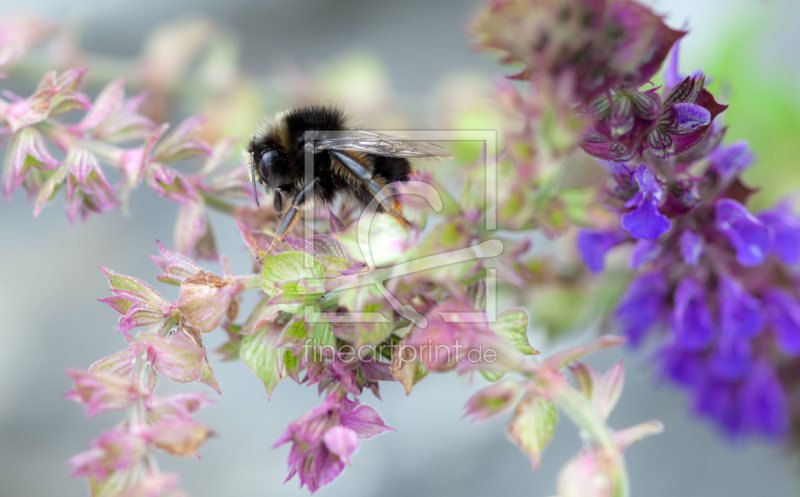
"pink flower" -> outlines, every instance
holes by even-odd
[[[118,274],[108,269],[102,268],[109,280],[114,297],[99,300],[109,305],[123,316],[119,321],[121,331],[127,335],[132,328],[140,326],[148,326],[150,331],[162,332],[178,325],[180,314],[174,307],[151,287],[139,279]]]
[[[10,159],[6,164],[3,176],[3,192],[4,196],[10,196],[17,187],[21,185],[32,167],[41,171],[54,171],[60,163],[50,153],[40,132],[34,128],[24,128],[13,136],[12,141],[9,146],[11,150]]]
[[[181,328],[169,338],[153,333],[139,333],[140,342],[128,335],[127,339],[131,347],[97,362],[91,366],[90,371],[108,371],[123,375],[132,375],[134,359],[141,355],[145,355],[147,360],[152,366],[152,371],[158,372],[174,381],[183,383],[201,380],[204,371],[205,355],[204,349],[189,340],[182,339],[187,332]],[[151,391],[155,386],[155,377],[152,373],[147,383]]]
[[[180,203],[184,205],[197,202],[200,196],[198,192],[194,187],[183,175],[159,162],[155,162],[146,167],[146,178],[148,185],[164,197],[170,200]]]
[[[176,252],[169,251],[157,240],[160,256],[149,256],[164,273],[157,277],[159,281],[170,284],[179,285],[186,279],[191,277],[202,271],[202,267],[186,256]]]
[[[155,159],[160,162],[174,162],[198,155],[203,156],[211,156],[212,150],[210,146],[205,142],[197,138],[201,127],[205,123],[205,119],[201,116],[194,116],[184,120],[153,149],[153,155]]]
[[[181,287],[181,294],[177,306],[187,320],[202,332],[210,332],[217,328],[223,318],[228,311],[234,300],[244,289],[244,285],[242,281],[235,278],[221,278],[213,274],[201,270],[196,274],[183,280]]]
[[[0,100],[0,115],[9,125],[12,132],[16,132],[25,127],[41,122],[48,118],[73,110],[80,109],[87,110],[91,108],[91,102],[87,96],[76,91],[86,70],[85,68],[77,68],[65,72],[58,76],[55,71],[49,73],[42,79],[33,95],[24,99],[12,95],[14,101],[10,103]]]
[[[314,375],[309,384],[319,383],[320,392],[330,386],[340,386],[356,397],[360,395],[365,387],[369,389],[379,398],[379,381],[395,381],[391,371],[391,364],[380,362],[374,357],[366,357],[363,361],[358,358],[354,349],[345,353],[339,352],[336,357],[329,358],[325,363],[325,367],[319,373]]]
[[[120,474],[132,470],[136,462],[146,454],[146,442],[140,437],[121,429],[116,430],[105,433],[92,442],[89,450],[71,458],[67,464],[73,468],[72,477],[87,477],[93,496],[113,474],[120,478]]]
[[[151,417],[156,419],[179,418],[189,418],[191,414],[213,403],[205,394],[198,392],[184,392],[162,397],[151,396],[148,401],[147,406]]]
[[[407,340],[407,346],[414,348],[420,361],[431,371],[449,371],[457,368],[461,372],[476,370],[504,370],[515,365],[519,355],[508,342],[502,339],[483,322],[473,319],[474,310],[466,303],[454,301],[440,303],[427,314],[428,324],[426,328],[418,328]]]
[[[120,496],[124,497],[186,497],[186,494],[177,487],[180,480],[179,475],[172,473],[148,472],[131,488]]]
[[[159,448],[167,451],[174,455],[181,456],[196,455],[199,448],[213,432],[208,427],[188,417],[175,417],[161,420],[155,424],[147,427],[141,432],[146,440]]]
[[[285,434],[276,442],[275,447],[288,442],[293,443],[288,462],[290,471],[287,481],[298,473],[302,486],[306,485],[312,493],[330,482],[341,473],[345,464],[350,464],[350,458],[357,448],[359,438],[369,438],[380,433],[393,430],[386,426],[376,411],[369,407],[340,397],[336,392],[326,398],[324,404],[314,408],[303,416],[290,424]]]
[[[124,89],[124,80],[118,79],[107,84],[97,97],[93,107],[78,124],[70,127],[70,130],[83,134],[88,138],[109,143],[137,140],[144,138],[155,129],[156,125],[148,118],[139,114],[138,110],[147,95],[142,93],[126,100]]]
[[[73,146],[69,151],[64,163],[67,185],[67,196],[66,201],[68,218],[72,224],[79,213],[83,220],[88,216],[89,212],[101,212],[115,209],[119,204],[115,196],[115,191],[108,182],[96,157],[85,149]]]
[[[131,379],[130,375],[124,376],[112,372],[68,370],[67,374],[72,377],[75,387],[64,396],[83,405],[87,408],[87,415],[91,417],[101,412],[127,409],[139,396],[146,396],[150,394],[137,383]]]

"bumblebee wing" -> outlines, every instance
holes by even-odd
[[[433,160],[445,160],[453,157],[452,153],[444,148],[428,142],[404,139],[367,131],[348,131],[346,136],[319,140],[315,142],[315,151],[330,151],[357,152],[389,157],[414,158]]]

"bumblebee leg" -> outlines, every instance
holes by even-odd
[[[283,205],[282,198],[282,191],[281,186],[275,189],[273,204],[274,210],[279,221],[282,218]]]
[[[263,261],[263,258],[271,254],[271,253],[277,245],[300,219],[299,210],[307,201],[313,197],[313,192],[318,178],[314,178],[313,180],[295,195],[291,206],[283,217],[282,217],[274,238],[266,252],[259,260],[259,262]]]
[[[408,228],[409,224],[402,215],[402,205],[392,196],[388,196],[381,190],[385,187],[385,183],[379,178],[373,178],[372,174],[365,165],[356,158],[346,153],[338,151],[332,151],[330,152],[337,161],[342,164],[349,175],[366,184],[366,185],[383,210],[393,216],[403,227]]]

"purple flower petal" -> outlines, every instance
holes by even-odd
[[[709,156],[710,162],[709,170],[715,172],[725,181],[729,180],[750,166],[754,159],[746,141],[741,141],[725,147],[721,146],[714,150]]]
[[[758,215],[757,218],[770,228],[773,234],[773,242],[772,251],[786,264],[793,265],[800,262],[800,220],[791,213],[789,204],[783,204],[769,211],[764,212]]]
[[[634,247],[630,261],[630,269],[637,270],[647,263],[657,258],[661,254],[662,246],[657,242],[649,240],[639,240]]]
[[[638,185],[641,193],[651,193],[657,201],[661,199],[662,195],[662,190],[655,177],[650,170],[645,164],[640,164],[635,171],[633,177]]]
[[[580,230],[577,236],[576,241],[577,247],[582,259],[588,268],[595,273],[599,273],[603,271],[604,267],[604,259],[606,254],[609,250],[623,242],[627,237],[624,232],[618,230],[612,231],[590,230]]]
[[[747,339],[755,337],[761,330],[765,323],[765,319],[760,301],[746,292],[744,288],[735,280],[729,277],[723,277],[719,282],[718,295],[720,314],[720,324],[721,334],[729,339]]]
[[[701,106],[689,103],[678,103],[673,105],[676,114],[677,124],[676,134],[692,133],[701,127],[709,125],[711,121],[711,115],[708,110]]]
[[[703,239],[696,233],[692,230],[688,229],[682,232],[679,241],[681,254],[684,261],[691,266],[696,266],[702,253],[703,245]]]
[[[632,282],[622,297],[615,313],[615,318],[622,323],[623,332],[628,338],[631,345],[637,345],[651,328],[661,322],[665,311],[665,302],[667,290],[667,284],[664,274],[660,272],[642,274]]]
[[[685,349],[677,345],[670,345],[661,350],[658,357],[661,374],[678,384],[691,387],[697,385],[699,381],[706,376],[705,363],[703,356],[701,353]]]
[[[743,266],[754,266],[760,264],[769,252],[771,247],[771,234],[769,228],[748,212],[744,206],[732,199],[722,199],[716,202],[716,215],[715,226],[726,236],[736,252],[736,258]]]
[[[788,401],[779,380],[769,366],[765,364],[759,364],[741,387],[740,394],[740,409],[743,414],[745,425],[749,430],[760,432],[770,436],[778,438],[786,435],[789,425]]]
[[[621,224],[633,237],[638,239],[653,240],[658,238],[665,233],[671,228],[671,222],[667,217],[660,213],[655,200],[643,201],[634,211],[624,214],[621,219]]]
[[[717,342],[716,347],[710,359],[710,367],[712,372],[720,378],[728,380],[737,380],[745,376],[750,369],[752,357],[752,348],[748,339],[731,339],[723,337]]]
[[[734,385],[726,381],[708,380],[698,387],[694,396],[694,407],[697,413],[716,421],[720,422],[727,432],[733,436],[741,431],[743,423],[742,415],[738,408],[737,393]]]
[[[707,305],[704,289],[691,277],[685,277],[679,284],[675,292],[672,331],[679,344],[689,349],[696,350],[701,350],[707,347],[714,335],[714,326],[712,317]]]
[[[768,318],[777,337],[778,346],[784,354],[795,356],[800,354],[800,304],[788,293],[782,290],[774,289],[767,292],[764,297],[764,301]]]

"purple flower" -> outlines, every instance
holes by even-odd
[[[709,155],[710,164],[708,170],[715,173],[721,178],[723,182],[727,182],[738,175],[752,164],[754,159],[747,142],[741,141],[725,147],[726,146],[720,146]]]
[[[657,122],[656,126],[649,132],[643,146],[650,148],[655,156],[659,158],[664,158],[685,152],[699,143],[709,129],[714,118],[728,107],[718,104],[710,93],[704,89],[704,77],[688,77],[682,82],[671,90],[664,99],[663,111]]]
[[[589,154],[600,159],[617,162],[622,162],[632,159],[640,149],[641,142],[655,123],[661,113],[662,105],[655,88],[644,92],[628,90],[611,93],[611,97],[603,94],[585,108],[585,112],[591,113],[595,121],[594,127],[590,129],[581,147]]]
[[[697,413],[720,423],[729,435],[734,435],[740,432],[743,424],[742,415],[739,404],[737,386],[727,381],[708,378],[695,388],[694,395],[694,407]]]
[[[644,265],[656,259],[662,253],[662,245],[655,241],[649,240],[639,240],[634,247],[631,257],[629,265],[631,269],[636,270],[640,269]]]
[[[682,232],[679,240],[681,256],[688,266],[696,266],[702,253],[703,245],[703,240],[699,235],[690,229],[687,229]]]
[[[326,398],[324,404],[313,409],[290,424],[286,432],[276,443],[275,447],[289,442],[293,442],[288,461],[290,471],[287,480],[298,474],[302,488],[305,484],[312,493],[333,480],[344,469],[344,465],[350,463],[350,458],[357,448],[359,439],[368,438],[386,431],[393,431],[383,421],[374,409],[340,397],[338,393],[333,393]]]
[[[776,438],[784,436],[789,426],[788,401],[779,380],[774,373],[769,365],[762,363],[756,366],[741,387],[740,398],[740,404],[745,428],[751,431],[760,432]]]
[[[757,218],[772,230],[773,240],[772,250],[778,258],[786,264],[791,265],[797,264],[800,260],[800,219],[793,215],[791,211],[791,205],[787,201],[771,210],[760,213]]]
[[[754,266],[760,264],[771,250],[771,234],[769,228],[761,221],[749,213],[744,206],[732,199],[721,199],[716,202],[715,211],[715,227],[725,235],[736,251],[736,257],[740,264],[747,266]]]
[[[723,334],[717,341],[713,352],[710,358],[710,368],[713,373],[720,378],[728,380],[736,380],[745,376],[748,372],[751,365],[752,355],[752,348],[749,340],[745,339],[727,336]]]
[[[765,293],[763,298],[770,323],[776,335],[779,348],[786,354],[793,356],[800,355],[800,305],[797,300],[785,291],[778,289],[772,289]]]
[[[654,326],[663,320],[665,309],[665,300],[668,288],[665,276],[660,272],[642,274],[632,282],[622,297],[614,316],[622,323],[624,333],[632,345],[638,344],[647,332]]]
[[[596,273],[602,272],[604,268],[604,261],[605,255],[609,250],[623,242],[628,236],[620,230],[609,231],[595,230],[580,230],[577,235],[576,244],[583,261],[590,270]]]
[[[657,357],[661,374],[678,384],[690,387],[697,385],[701,379],[705,376],[706,370],[705,358],[701,352],[689,350],[678,344],[671,344],[660,350]]]
[[[718,291],[718,303],[720,311],[719,323],[722,336],[728,337],[732,340],[741,339],[749,339],[755,337],[763,328],[765,321],[760,301],[746,292],[744,288],[735,279],[726,276],[720,279]]]
[[[634,207],[634,210],[623,215],[621,219],[621,224],[634,238],[652,240],[656,239],[671,229],[671,223],[669,219],[659,212],[658,208],[663,192],[655,177],[645,164],[640,164],[634,174],[634,178],[640,189],[633,198],[626,202],[625,207]]]
[[[678,343],[687,349],[696,350],[701,350],[707,347],[714,335],[714,325],[712,316],[708,307],[704,290],[692,277],[688,276],[682,279],[675,292],[672,331]]]

